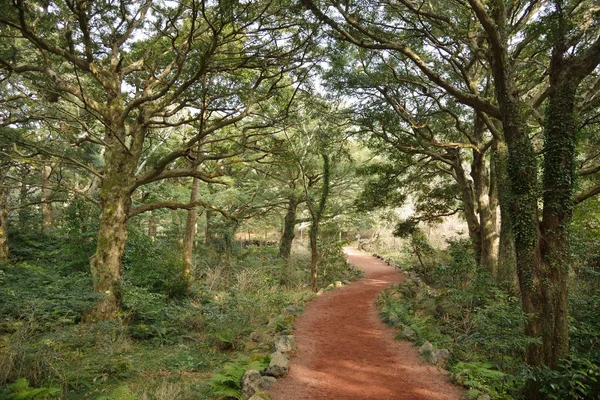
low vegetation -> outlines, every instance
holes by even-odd
[[[569,301],[571,318],[569,327],[572,340],[572,352],[569,358],[562,360],[557,368],[531,367],[525,363],[525,350],[533,339],[526,336],[523,329],[526,316],[522,312],[519,298],[504,287],[495,284],[485,269],[476,264],[469,240],[449,240],[446,250],[435,250],[430,247],[418,257],[413,246],[408,245],[404,252],[390,251],[382,253],[390,264],[399,266],[408,271],[409,280],[389,288],[379,295],[378,306],[385,322],[399,329],[398,339],[412,339],[417,347],[428,341],[436,347],[449,349],[451,355],[446,366],[456,382],[468,388],[466,397],[473,400],[488,395],[491,399],[510,400],[519,399],[528,381],[537,383],[540,391],[552,399],[597,399],[600,392],[600,351],[599,344],[600,321],[597,317],[600,289],[596,284],[590,284],[573,275]]]
[[[85,262],[94,247],[72,240],[60,230],[45,236],[12,235],[11,240],[12,260],[0,267],[0,382],[5,386],[0,391],[0,399],[35,399],[50,398],[73,399],[204,399],[220,397],[239,397],[239,378],[248,367],[264,365],[271,348],[267,337],[289,329],[294,317],[277,317],[287,305],[301,306],[314,296],[307,288],[310,283],[308,251],[298,249],[288,263],[277,257],[277,249],[273,246],[235,247],[227,262],[217,262],[218,255],[210,248],[200,244],[192,277],[186,277],[177,244],[165,238],[152,239],[132,227],[124,259],[123,310],[118,320],[89,323],[84,322],[85,314],[97,301]],[[357,274],[348,268],[338,247],[321,251],[328,269],[321,276],[319,286],[323,287],[337,280],[353,279]]]

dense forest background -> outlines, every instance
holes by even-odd
[[[471,398],[518,399],[595,399],[600,391],[600,205],[596,196],[600,191],[600,7],[592,0],[301,1],[271,0],[261,1],[10,1],[0,3],[0,383],[0,398],[187,399],[241,396],[240,377],[247,368],[268,364],[268,336],[289,332],[296,311],[320,290],[361,277],[343,260],[342,245],[357,245],[419,275],[426,287],[398,286],[384,292],[377,303],[386,322],[404,329],[418,345],[426,341],[452,350],[447,368]],[[449,218],[459,222],[459,233],[442,231]],[[432,229],[446,239],[431,241]]]

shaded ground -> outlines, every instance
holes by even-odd
[[[403,281],[405,277],[398,271],[366,253],[350,248],[345,248],[349,262],[365,271],[366,277],[360,281],[328,293],[309,303],[303,315],[297,319],[295,333],[299,349],[296,357],[292,358],[289,377],[277,382],[271,391],[274,400],[362,400],[366,399],[381,400],[447,400],[460,399],[461,389],[451,384],[445,372],[424,362],[418,354],[417,348],[408,342],[394,340],[394,330],[384,325],[380,319],[374,303],[378,293],[391,284]]]

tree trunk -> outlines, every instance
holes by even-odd
[[[5,173],[0,171],[0,262],[6,261],[8,257],[8,201],[7,194],[3,185],[4,185]]]
[[[151,212],[148,218],[148,236],[153,239],[155,238],[157,231],[157,223],[155,215]]]
[[[86,320],[91,321],[116,318],[122,303],[122,277],[121,258],[127,238],[127,230],[126,223],[131,201],[129,193],[124,189],[125,185],[119,180],[118,173],[113,172],[111,177],[107,176],[103,182],[100,196],[101,210],[96,253],[90,258],[94,292],[104,294],[95,309],[87,316]]]
[[[198,207],[193,207],[188,212],[186,222],[186,226],[183,247],[183,258],[186,265],[185,273],[188,277],[191,273],[193,265],[193,251],[196,234],[196,223],[198,215]],[[192,181],[192,185],[190,199],[190,203],[196,203],[198,199],[199,179],[194,177]]]
[[[94,309],[89,312],[85,319],[89,321],[96,321],[117,318],[122,302],[122,269],[121,260],[127,237],[127,223],[131,202],[131,196],[133,189],[132,179],[141,150],[134,152],[122,145],[125,140],[125,131],[119,124],[113,124],[105,140],[108,145],[104,156],[105,162],[105,173],[100,185],[99,202],[100,211],[96,251],[90,260],[94,291],[102,296]]]
[[[495,182],[497,189],[499,208],[500,206],[500,231],[499,252],[498,275],[498,282],[505,287],[512,293],[518,293],[518,281],[516,263],[516,257],[514,237],[510,220],[509,198],[510,184],[507,176],[508,160],[508,151],[505,143],[497,140],[494,144],[494,158],[493,163],[495,172],[491,177]]]
[[[311,290],[315,293],[317,290],[317,278],[318,256],[318,245],[317,241],[318,237],[318,222],[313,221],[309,231],[309,235],[311,254]]]
[[[298,204],[298,200],[292,196],[288,201],[288,208],[284,220],[283,234],[282,235],[279,248],[279,257],[286,259],[289,259],[291,252],[292,243],[295,236],[296,214]]]
[[[311,289],[316,292],[317,288],[318,266],[318,260],[319,256],[317,243],[319,226],[325,208],[329,193],[330,177],[330,163],[329,156],[322,152],[323,166],[322,188],[319,203],[316,208],[312,202],[308,190],[308,186],[305,182],[305,191],[307,204],[311,217],[311,226],[309,232],[309,236],[311,252]]]
[[[573,197],[576,174],[576,146],[577,126],[575,106],[577,89],[583,77],[571,74],[568,67],[571,61],[565,58],[568,51],[566,22],[563,14],[562,5],[559,1],[556,8],[559,15],[559,30],[561,34],[554,44],[550,67],[550,92],[544,130],[544,160],[543,197],[544,203],[542,229],[543,239],[541,248],[540,285],[542,300],[541,309],[542,353],[539,357],[543,363],[553,366],[559,359],[566,357],[569,351],[567,282],[570,263],[569,254],[569,231],[573,210]]]
[[[41,200],[42,204],[41,206],[42,216],[42,231],[47,233],[53,226],[53,209],[51,201],[52,191],[51,187],[50,178],[52,171],[52,167],[48,161],[44,161],[42,165],[41,175],[42,177]]]
[[[496,283],[498,280],[498,263],[499,237],[497,229],[497,203],[496,190],[494,182],[490,177],[491,173],[486,166],[485,155],[474,152],[474,159],[472,165],[471,173],[474,183],[475,195],[479,212],[480,242],[480,252],[479,265],[485,267]]]
[[[28,223],[29,219],[29,214],[28,207],[24,207],[27,202],[28,192],[28,187],[25,181],[24,177],[23,177],[20,185],[19,203],[21,207],[19,208],[18,215],[19,224],[21,229],[25,229]]]
[[[476,259],[478,265],[481,261],[482,247],[480,222],[477,213],[477,208],[475,195],[473,185],[468,179],[465,171],[462,165],[462,160],[457,149],[449,149],[448,153],[453,155],[454,161],[452,166],[456,177],[456,181],[460,189],[465,219],[467,223],[469,237],[472,241]]]

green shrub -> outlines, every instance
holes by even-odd
[[[600,364],[598,359],[594,360],[572,356],[570,358],[560,361],[555,368],[542,367],[534,369],[530,378],[540,386],[540,392],[545,394],[548,399],[557,400],[589,400],[600,399]]]
[[[93,306],[97,300],[97,296],[92,291],[91,275],[79,272],[63,275],[56,271],[25,262],[20,262],[14,265],[7,265],[3,267],[3,284],[0,288],[0,314],[4,319],[17,320],[25,318],[34,319],[40,325],[72,324],[81,320],[83,314]]]
[[[122,259],[125,281],[132,285],[146,288],[152,292],[165,294],[170,298],[182,298],[190,295],[190,281],[185,272],[186,266],[182,259],[181,245],[170,240],[154,240],[135,228],[129,228],[129,235]]]
[[[4,389],[0,389],[0,400],[37,400],[55,398],[59,396],[61,391],[60,388],[50,387],[33,388],[29,386],[28,380],[24,378],[21,378],[9,385]]]
[[[202,310],[194,305],[188,300],[171,300],[164,294],[152,292],[148,289],[127,284],[124,286],[123,311],[125,318],[129,325],[128,332],[135,340],[151,340],[160,344],[171,344],[180,341],[181,337],[194,330],[203,329],[204,325]]]
[[[260,371],[264,370],[269,364],[269,357],[263,357],[253,360],[246,356],[240,355],[233,361],[227,364],[219,371],[213,374],[206,384],[209,389],[210,393],[214,396],[224,397],[228,399],[234,399],[243,400],[242,387],[242,377],[246,371],[252,369]]]

